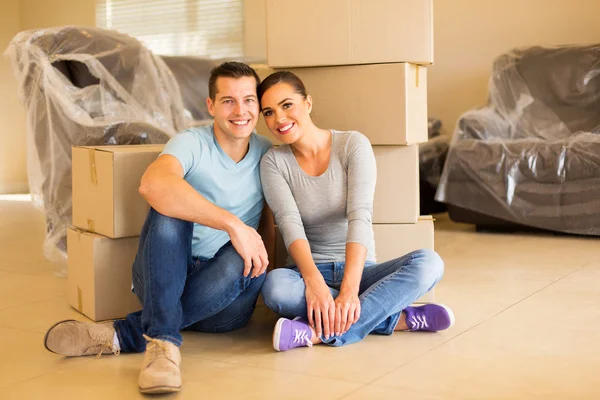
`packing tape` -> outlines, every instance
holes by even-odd
[[[89,157],[90,175],[90,179],[92,183],[92,184],[96,185],[97,183],[96,161],[95,158],[95,149],[90,149]]]
[[[419,69],[420,67],[417,63],[416,68],[416,86],[418,89],[419,85]]]
[[[80,287],[77,287],[77,307],[79,312],[82,313],[83,313],[83,306],[82,291]]]
[[[94,220],[90,219],[87,219],[88,231],[96,233],[95,232],[95,224]]]

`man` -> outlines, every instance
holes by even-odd
[[[179,347],[182,341],[182,329],[206,332],[227,332],[244,326],[253,313],[269,261],[265,245],[256,230],[260,223],[272,227],[272,215],[265,205],[259,175],[259,161],[272,144],[267,139],[253,133],[259,114],[256,89],[260,79],[253,69],[243,63],[227,62],[213,69],[209,82],[208,110],[215,120],[212,126],[188,129],[172,138],[156,161],[150,165],[142,178],[139,190],[151,207],[140,237],[139,248],[133,267],[133,289],[144,308],[115,323],[91,324],[74,321],[63,321],[50,328],[45,337],[45,347],[55,353],[70,356],[147,351],[139,380],[140,390],[144,393],[165,393],[179,390],[181,386]],[[275,233],[268,229],[269,244]]]

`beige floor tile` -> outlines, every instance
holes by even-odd
[[[81,364],[84,359],[69,359],[55,355],[47,351],[43,346],[43,334],[12,329],[4,328],[0,328],[0,342],[2,358],[0,362],[0,387],[6,387],[12,384],[23,381],[40,375],[49,373],[67,367]]]
[[[49,276],[32,275],[4,272],[0,272],[0,310],[22,305],[30,304],[38,301],[52,299],[65,295],[66,287],[66,279],[60,279],[55,277]]]
[[[595,383],[597,373],[600,369],[600,348],[598,341],[600,330],[600,313],[597,306],[600,302],[600,290],[594,285],[585,286],[585,278],[598,273],[598,266],[590,266],[579,270],[519,303],[491,319],[420,358],[405,365],[374,383],[399,389],[418,390],[437,395],[468,399],[563,399],[567,398],[588,399],[600,397],[600,389]]]
[[[338,399],[360,387],[359,384],[297,374],[254,368],[235,364],[185,357],[182,361],[183,389],[179,394],[165,398],[192,399],[233,399],[237,398],[254,399]],[[50,390],[54,398],[69,399],[126,399],[143,398],[138,392],[137,381],[142,360],[142,355],[122,355],[117,357],[113,356],[104,356],[74,367],[62,370],[12,386],[2,396],[6,399],[43,399]]]
[[[27,202],[0,201],[0,271],[28,274],[52,276],[57,272],[63,270],[64,266],[54,265],[45,258],[42,249],[46,233],[45,218],[42,211],[33,207],[31,203]]]
[[[398,366],[429,351],[460,332],[451,330],[436,334],[423,334],[397,333],[391,336],[371,335],[358,344],[337,348],[320,345],[282,353],[274,351],[272,344],[272,332],[277,318],[275,314],[265,309],[260,309],[255,315],[247,327],[239,331],[223,334],[185,333],[182,353],[188,356],[242,364],[269,369],[349,381],[367,383],[391,371]],[[368,368],[364,368],[366,363],[370,364]]]
[[[45,333],[49,328],[57,322],[62,320],[71,319],[90,322],[88,318],[73,309],[68,304],[63,295],[52,299],[39,301],[25,305],[12,307],[6,309],[0,310],[0,327],[6,327],[41,333]]]
[[[319,346],[279,354],[272,349],[271,334],[278,316],[261,306],[247,327],[236,332],[218,335],[184,333],[184,390],[176,398],[333,398],[366,399],[389,398],[434,399],[527,399],[600,398],[596,383],[600,357],[600,306],[598,239],[534,234],[476,233],[472,226],[452,223],[445,214],[436,215],[436,248],[446,263],[445,277],[436,289],[436,300],[450,306],[456,314],[457,323],[450,331],[434,334],[395,334],[390,337],[370,336],[362,342],[342,348]],[[48,353],[42,345],[43,334],[50,325],[61,319],[87,319],[68,307],[64,294],[67,280],[51,276],[58,269],[43,257],[42,248],[45,231],[43,215],[28,203],[9,203],[0,201],[0,336],[4,357],[0,364],[1,398],[50,398],[48,393],[60,398],[138,398],[137,380],[141,355],[68,359]]]
[[[400,390],[372,385],[368,385],[363,387],[343,398],[343,400],[388,400],[392,399],[423,400],[454,400],[448,397],[441,397],[431,394],[404,389]]]

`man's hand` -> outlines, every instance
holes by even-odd
[[[252,268],[252,278],[259,276],[264,273],[269,263],[267,252],[261,237],[256,230],[240,221],[231,228],[228,232],[234,247],[244,261],[244,270],[243,274],[246,278]]]
[[[341,335],[348,331],[352,325],[359,320],[361,311],[361,305],[357,294],[348,292],[342,290],[335,300],[335,308],[336,312],[335,325],[335,335]]]

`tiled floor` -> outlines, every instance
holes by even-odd
[[[284,353],[273,352],[270,341],[275,316],[263,307],[259,309],[248,327],[234,333],[222,335],[186,334],[182,351],[184,388],[180,393],[167,398],[219,399],[237,398],[256,399],[600,399],[598,380],[600,365],[600,240],[536,234],[503,234],[475,233],[471,226],[454,224],[441,214],[436,221],[436,248],[446,262],[446,275],[436,290],[436,299],[454,308],[457,323],[450,331],[434,334],[397,333],[391,337],[372,336],[357,344],[343,348],[317,346]],[[64,296],[65,279],[53,276],[55,268],[43,257],[41,247],[44,231],[42,214],[26,202],[0,202],[0,399],[130,399],[140,397],[137,390],[137,378],[142,355],[129,355],[66,359],[47,352],[42,345],[43,333],[55,321],[68,318],[86,319],[67,306]]]

